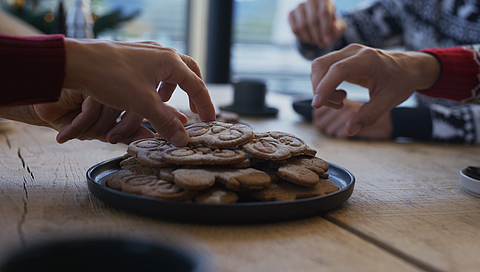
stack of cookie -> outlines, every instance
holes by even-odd
[[[285,201],[311,197],[327,194],[340,189],[328,180],[326,172],[329,166],[327,162],[315,156],[316,151],[308,147],[304,141],[294,135],[277,131],[258,133],[246,125],[217,122],[196,123],[186,127],[190,140],[187,147],[175,147],[158,136],[133,142],[129,146],[119,169],[106,180],[107,187],[129,193],[170,200],[215,204],[236,202],[242,199],[251,199],[263,201]]]

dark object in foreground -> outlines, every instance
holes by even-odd
[[[1,272],[20,271],[64,271],[77,272],[84,271],[95,272],[114,271],[118,272],[127,271],[145,271],[206,272],[207,270],[205,260],[193,252],[176,246],[137,240],[102,238],[85,238],[87,239],[62,240],[49,242],[26,248],[14,254],[3,263],[0,268]]]

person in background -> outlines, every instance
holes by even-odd
[[[201,77],[200,70],[196,62],[188,56],[180,54],[174,49],[162,46],[154,42],[141,42],[131,43],[89,39],[76,39],[66,38],[62,35],[50,35],[30,36],[38,34],[27,28],[28,36],[0,34],[0,81],[2,81],[0,107],[0,117],[36,125],[48,126],[58,130],[57,141],[62,143],[74,138],[82,139],[98,139],[112,143],[128,143],[139,138],[152,137],[153,133],[141,125],[143,118],[147,118],[157,132],[164,138],[177,146],[185,146],[189,139],[183,125],[187,122],[187,118],[172,107],[164,103],[169,100],[177,85],[189,95],[191,110],[199,115],[203,121],[215,121],[215,111],[207,89]]]
[[[298,39],[298,47],[301,54],[309,60],[343,48],[349,44],[356,43],[378,48],[402,47],[408,51],[416,51],[427,48],[441,48],[480,43],[480,1],[446,0],[442,1],[430,0],[423,1],[407,0],[378,0],[341,15],[336,14],[333,0],[310,0],[301,4],[290,13],[289,20],[292,30]],[[444,99],[434,98],[417,93],[415,97],[418,105],[414,108],[396,107],[379,117],[376,123],[358,132],[355,137],[370,139],[391,139],[399,137],[408,137],[416,140],[471,144],[480,144],[480,127],[477,121],[480,117],[480,106],[473,104],[464,104]],[[342,108],[336,109],[322,107],[313,111],[313,123],[319,130],[328,135],[338,137],[348,137],[346,122],[362,108],[363,103],[344,99]]]
[[[313,60],[311,76],[314,92],[312,105],[315,109],[324,106],[332,108],[342,108],[347,93],[343,90],[336,89],[344,80],[359,85],[369,89],[370,100],[349,118],[345,119],[346,134],[352,136],[376,123],[378,119],[395,106],[400,104],[415,92],[421,93],[426,96],[446,99],[463,103],[480,103],[480,64],[478,60],[480,55],[480,45],[465,46],[448,48],[438,48],[426,49],[419,51],[396,52],[373,48],[357,44],[352,44],[342,49]],[[480,119],[472,120],[480,126]]]

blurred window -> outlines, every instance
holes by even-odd
[[[127,17],[138,12],[138,16],[131,20],[119,24],[113,28],[105,30],[98,34],[96,38],[126,41],[135,41],[148,40],[155,41],[165,46],[176,48],[181,53],[186,53],[187,27],[187,14],[188,0],[91,0],[92,12],[100,17],[112,13],[112,11],[120,11],[121,17]]]
[[[312,94],[310,78],[311,61],[304,59],[298,52],[295,46],[295,37],[292,32],[288,20],[289,12],[306,0],[235,0],[234,5],[233,37],[231,65],[231,75],[235,78],[262,78],[267,81],[268,90],[291,94]],[[342,12],[364,0],[336,0],[337,12]]]

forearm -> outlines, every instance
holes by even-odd
[[[40,119],[35,112],[32,105],[25,105],[27,106],[4,107],[0,107],[0,118],[2,118],[10,120],[17,121],[33,125],[51,127],[48,123]]]

